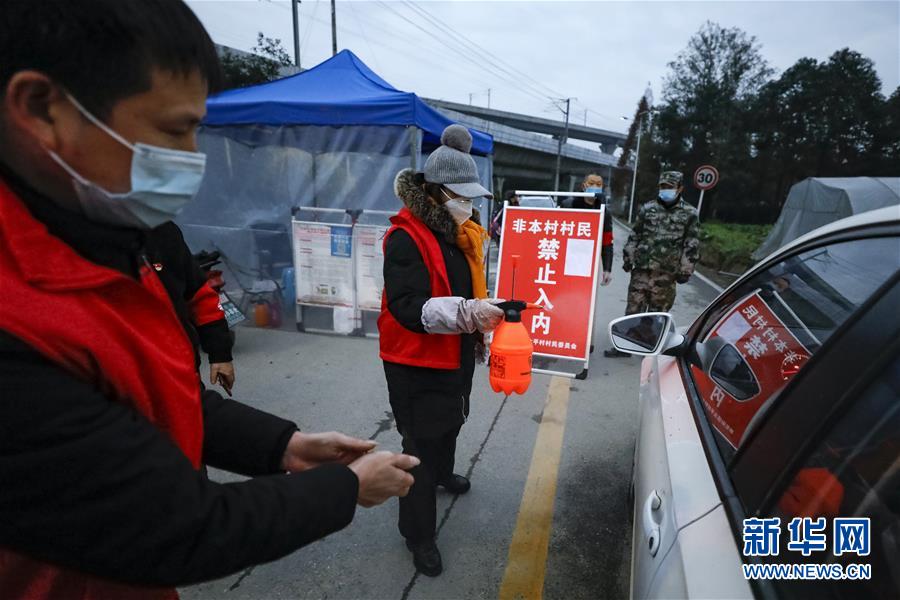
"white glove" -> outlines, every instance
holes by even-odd
[[[472,333],[477,330],[483,332],[491,331],[503,320],[504,312],[494,304],[502,300],[481,300],[450,296],[430,298],[424,305],[422,311],[422,323],[427,333],[434,334],[449,334]]]
[[[458,318],[458,322],[461,328],[464,328],[467,333],[473,333],[476,329],[482,333],[486,333],[492,331],[503,321],[504,315],[504,311],[495,305],[504,300],[492,299],[487,300],[479,299],[466,300],[460,305]]]

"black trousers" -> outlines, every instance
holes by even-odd
[[[409,435],[402,429],[404,453],[416,456],[421,460],[421,464],[410,471],[416,481],[407,495],[399,499],[399,531],[408,540],[416,543],[434,538],[436,533],[436,488],[437,482],[445,479],[453,473],[455,458],[456,441],[460,428],[458,427],[438,437],[422,439],[417,439]]]

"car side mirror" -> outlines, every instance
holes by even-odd
[[[760,387],[752,370],[742,355],[733,345],[726,343],[717,352],[709,370],[710,378],[729,394],[739,401],[747,400],[757,395],[760,391]]]
[[[649,356],[675,351],[681,347],[685,338],[676,332],[674,321],[669,313],[642,313],[615,319],[609,323],[609,335],[614,347],[620,351],[638,355]]]

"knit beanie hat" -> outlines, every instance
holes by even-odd
[[[470,153],[473,141],[470,132],[464,127],[456,123],[447,127],[443,132],[441,138],[441,146],[431,153],[426,161],[424,169],[424,177],[426,182],[440,184],[449,189],[458,195],[467,198],[474,198],[482,196],[493,198],[492,194],[480,184],[477,167]]]

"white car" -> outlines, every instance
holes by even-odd
[[[900,598],[900,207],[891,207],[850,217],[807,234],[764,260],[726,290],[681,334],[667,313],[633,315],[610,322],[610,337],[618,349],[645,356],[640,375],[640,420],[633,467],[634,522],[632,543],[631,594],[633,598]]]

